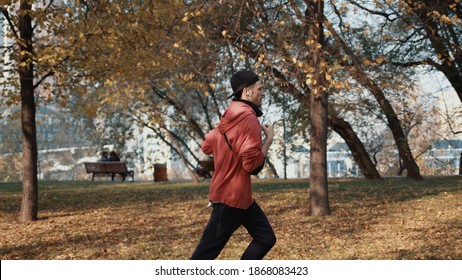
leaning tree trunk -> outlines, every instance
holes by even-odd
[[[330,116],[329,121],[330,127],[344,139],[349,148],[356,163],[357,163],[363,174],[367,179],[382,179],[382,178],[369,156],[363,144],[356,134],[353,130],[350,124],[344,120],[340,118],[335,116]]]
[[[420,173],[419,168],[414,159],[409,146],[407,139],[404,134],[400,121],[389,101],[387,100],[383,91],[373,80],[368,77],[361,62],[363,60],[357,57],[357,56],[340,36],[333,27],[331,23],[326,20],[326,25],[338,44],[351,59],[353,63],[351,67],[346,68],[353,78],[369,90],[378,102],[387,119],[387,123],[393,135],[400,156],[407,171],[407,177],[413,179],[419,180],[423,179]]]
[[[176,149],[178,154],[191,177],[194,183],[199,183],[199,181],[198,177],[194,171],[189,167],[186,157],[182,151],[180,146],[178,143],[178,142],[172,134],[168,129],[166,129],[166,133],[167,133],[170,140],[173,145]]]
[[[446,27],[433,17],[433,13],[429,13],[429,4],[438,5],[436,1],[431,1],[427,0],[423,9],[417,11],[416,14],[420,19],[423,24],[422,32],[425,32],[427,38],[429,39],[431,46],[439,58],[439,65],[437,66],[437,70],[442,72],[446,77],[456,92],[461,102],[462,102],[462,56],[460,50],[460,33],[455,30],[457,27],[449,23]],[[432,7],[436,9],[445,7]],[[455,41],[457,43],[452,43],[451,39]],[[459,11],[460,13],[460,6],[458,6]],[[454,48],[453,45],[459,46]]]
[[[327,170],[327,139],[328,117],[328,94],[325,88],[325,72],[321,66],[324,59],[324,53],[325,47],[323,25],[323,14],[324,4],[323,0],[318,0],[314,2],[307,3],[307,39],[315,43],[310,45],[310,65],[314,71],[314,76],[316,83],[313,87],[311,93],[310,105],[311,109],[311,126],[310,143],[311,147],[310,154],[310,214],[316,216],[322,216],[330,214],[328,193]]]
[[[411,179],[422,180],[423,178],[420,173],[419,167],[415,161],[409,146],[407,139],[405,135],[398,117],[387,99],[382,91],[374,82],[367,78],[364,72],[360,72],[362,73],[357,73],[361,76],[360,80],[365,80],[365,86],[370,89],[371,92],[377,100],[386,116],[388,125],[391,131],[398,149],[399,155],[403,162],[404,167],[407,171],[407,177]]]
[[[24,0],[20,2],[19,23],[20,39],[19,48],[20,54],[19,76],[20,80],[21,110],[22,134],[22,152],[23,174],[23,180],[22,184],[23,188],[20,215],[20,221],[25,222],[33,221],[38,219],[38,189],[37,166],[37,153],[36,130],[35,116],[36,112],[35,106],[33,78],[34,71],[32,59],[33,54],[32,41],[33,28],[30,14],[31,10],[31,5],[29,1]]]
[[[274,166],[274,165],[269,158],[270,157],[267,157],[266,162],[274,177],[275,178],[279,178],[279,176],[275,167]]]
[[[403,163],[403,162],[399,156],[398,159],[398,169],[397,174],[398,176],[402,176],[404,172],[405,168],[404,164]]]

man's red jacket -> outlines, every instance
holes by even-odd
[[[202,143],[202,151],[207,154],[213,154],[215,169],[211,182],[209,192],[209,200],[212,202],[219,202],[232,207],[243,209],[247,209],[253,202],[250,172],[256,169],[263,164],[265,157],[262,151],[262,139],[260,122],[254,109],[249,105],[244,102],[238,101],[233,101],[229,106],[222,116],[220,123],[218,127],[209,132]],[[232,149],[232,151],[226,142],[224,136],[225,132]]]

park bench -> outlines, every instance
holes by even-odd
[[[211,178],[214,170],[214,161],[212,160],[206,160],[204,161],[198,161],[197,167],[196,167],[195,171],[198,176],[205,178]]]
[[[132,181],[134,181],[134,170],[128,170],[125,162],[84,162],[87,173],[92,173],[92,181],[94,181],[95,176],[106,176],[110,177],[113,182],[116,175],[122,177],[123,182],[127,176],[131,177]]]

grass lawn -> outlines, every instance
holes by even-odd
[[[329,190],[332,215],[325,217],[313,217],[308,215],[308,180],[263,180],[254,182],[254,195],[272,224],[278,240],[275,246],[265,259],[341,259],[462,259],[462,176],[425,178],[424,182],[402,179],[387,179],[380,181],[369,181],[361,179],[334,179],[329,181]],[[0,183],[0,256],[2,260],[17,259],[188,259],[197,244],[210,213],[210,208],[206,208],[208,184],[175,183],[86,181],[50,182],[39,182],[39,221],[27,224],[17,223],[21,194],[21,183]],[[244,228],[240,228],[233,236],[218,259],[239,259],[250,240]]]

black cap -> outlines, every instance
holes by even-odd
[[[233,92],[233,94],[228,97],[228,99],[234,96],[236,96],[246,87],[248,87],[260,80],[259,76],[253,72],[251,71],[242,70],[235,73],[231,78],[231,85]]]

